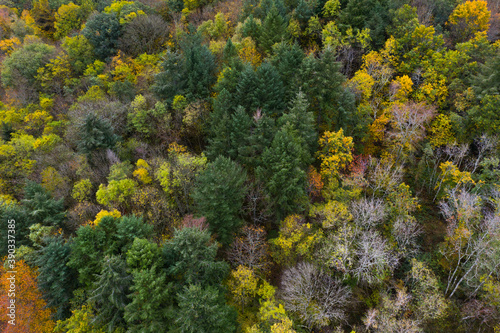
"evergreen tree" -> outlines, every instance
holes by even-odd
[[[94,47],[94,54],[102,60],[108,60],[115,55],[118,49],[118,41],[121,36],[122,32],[120,23],[115,13],[107,13],[103,12],[93,14],[87,21],[83,30],[82,33]]]
[[[158,269],[156,265],[149,268],[133,272],[133,284],[130,289],[132,292],[128,297],[132,300],[125,308],[124,317],[126,321],[129,332],[154,333],[163,331],[171,323],[172,319],[175,315],[172,311],[172,294],[171,296],[172,283],[168,283],[166,273]]]
[[[182,95],[191,100],[207,98],[210,94],[212,86],[216,81],[215,72],[216,67],[214,55],[206,46],[201,44],[201,36],[196,35],[187,37],[180,44],[181,53],[169,54],[166,60],[163,64],[163,71],[156,75],[155,82],[152,88],[157,96],[171,103],[175,95]]]
[[[80,125],[79,130],[80,138],[78,142],[78,147],[81,152],[90,156],[90,154],[96,151],[114,148],[119,138],[113,132],[113,127],[107,119],[102,119],[93,113],[89,113],[82,124]]]
[[[248,142],[250,136],[252,123],[250,116],[246,112],[243,107],[239,106],[231,118],[229,138],[230,146],[227,152],[224,156],[228,156],[234,160],[241,161],[240,156],[241,152],[241,148],[246,146]]]
[[[258,103],[257,107],[262,109],[266,113],[273,116],[280,115],[284,108],[284,87],[278,72],[275,67],[268,62],[264,62],[257,70],[258,82],[254,93]]]
[[[205,333],[236,332],[237,324],[237,313],[235,309],[225,303],[224,296],[220,290],[212,287],[203,287],[199,285],[190,285],[181,292],[177,294],[177,298],[180,309],[176,312],[175,321],[177,328],[180,332],[191,333]]]
[[[46,246],[39,251],[35,260],[35,264],[39,267],[38,284],[41,291],[42,291],[48,307],[55,308],[56,312],[54,316],[56,320],[62,320],[66,318],[70,315],[70,301],[73,296],[73,292],[77,286],[77,272],[66,265],[68,263],[71,251],[71,246],[64,240],[62,236],[52,237],[48,242]]]
[[[257,74],[253,69],[251,65],[246,65],[240,76],[239,82],[237,86],[237,94],[236,103],[244,107],[244,109],[252,111],[258,108],[259,98],[256,93],[255,93],[258,87],[259,80]]]
[[[259,38],[259,44],[264,53],[268,54],[271,50],[273,45],[280,42],[286,38],[286,24],[282,16],[280,15],[276,6],[273,6],[268,13],[265,19],[262,24],[261,34]]]
[[[257,23],[257,20],[252,16],[254,15],[249,15],[243,23],[241,33],[242,31],[242,37],[251,37],[254,41],[258,42],[260,40],[261,30],[261,25]]]
[[[128,296],[132,280],[132,276],[127,271],[127,267],[124,259],[120,256],[106,256],[103,261],[102,269],[93,286],[93,290],[89,300],[94,303],[97,313],[95,319],[98,324],[102,325],[106,325],[110,332],[120,327],[125,327],[125,322],[123,317],[125,308],[129,302]]]
[[[232,59],[233,59],[238,56],[238,53],[236,48],[232,42],[231,38],[230,37],[227,41],[223,51],[223,61],[224,63],[228,63],[232,61]]]
[[[216,261],[218,246],[216,242],[211,241],[210,233],[206,230],[202,230],[194,228],[184,228],[174,232],[173,238],[166,242],[162,249],[162,254],[168,274],[173,278],[176,283],[175,288],[180,291],[183,286],[193,284],[205,286],[219,286],[221,282],[227,275],[229,271],[229,265],[224,261]]]
[[[337,61],[333,50],[327,48],[321,54],[319,59],[309,56],[305,58],[299,71],[299,86],[310,101],[312,110],[315,112],[316,122],[321,130],[326,130],[339,128],[343,126],[343,118],[346,112],[352,112],[354,108],[354,104],[343,105],[342,101],[346,93],[342,85],[345,78],[339,71],[340,65]]]
[[[52,198],[52,195],[39,184],[32,181],[28,181],[24,189],[25,194],[22,202],[27,211],[27,215],[30,217],[33,224],[39,223],[46,226],[61,226],[65,218],[66,214],[64,210],[64,199],[56,200]]]
[[[262,161],[261,166],[257,168],[256,172],[258,179],[262,181],[266,186],[268,192],[273,199],[278,218],[282,218],[288,214],[300,210],[300,206],[305,200],[306,173],[304,169],[311,159],[304,141],[297,132],[291,125],[287,124],[280,129],[274,138],[270,147],[265,150],[262,156]]]
[[[317,146],[318,136],[316,129],[313,113],[307,110],[309,105],[305,95],[302,91],[299,91],[295,99],[291,103],[291,107],[288,113],[285,113],[278,121],[278,126],[281,127],[288,123],[292,125],[300,134],[304,140],[308,148],[309,154],[312,156],[316,150]]]
[[[199,184],[192,195],[199,213],[207,218],[211,231],[217,234],[222,243],[229,244],[233,235],[243,223],[238,215],[241,209],[246,190],[243,185],[246,179],[246,172],[235,162],[225,157],[219,156],[214,162],[210,163],[204,171],[199,175],[198,180]]]
[[[0,201],[0,241],[2,242],[0,245],[0,255],[2,258],[8,254],[8,235],[11,234],[9,226],[10,225],[14,226],[14,224],[8,222],[10,221],[15,220],[15,230],[16,247],[32,245],[28,237],[30,233],[29,227],[34,223],[28,215],[28,212],[20,205],[12,202],[8,203]]]
[[[298,76],[298,68],[300,68],[305,55],[297,43],[291,45],[282,41],[274,47],[271,62],[278,71],[284,86],[285,92],[285,101],[291,100],[298,92],[297,82]]]

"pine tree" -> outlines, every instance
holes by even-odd
[[[274,47],[271,62],[279,72],[285,91],[285,101],[291,100],[298,92],[297,82],[298,76],[298,67],[299,69],[305,56],[299,45],[295,43],[291,45],[282,41]]]
[[[258,81],[257,86],[254,92],[255,98],[253,98],[259,101],[257,107],[263,110],[267,114],[274,116],[280,116],[284,108],[284,87],[278,72],[275,67],[268,62],[264,62],[257,70]]]
[[[39,223],[46,226],[61,226],[65,218],[66,214],[64,210],[64,199],[56,200],[52,198],[52,195],[39,184],[32,181],[28,181],[24,190],[25,194],[22,202],[27,211],[28,216],[30,217],[33,224]]]
[[[173,299],[172,290],[172,283],[167,281],[166,273],[158,268],[156,264],[148,268],[133,271],[133,283],[130,289],[133,292],[127,296],[132,300],[125,308],[124,317],[127,323],[128,332],[154,333],[163,331],[171,322],[171,318],[175,315],[172,313],[172,303]]]
[[[223,62],[226,63],[226,64],[231,62],[233,58],[237,57],[238,53],[236,48],[232,42],[231,38],[230,37],[227,41],[223,51]]]
[[[319,59],[309,56],[305,58],[299,71],[299,86],[309,99],[311,104],[311,108],[315,113],[317,124],[321,130],[327,130],[342,127],[342,114],[339,110],[346,114],[345,109],[349,110],[355,106],[349,104],[344,107],[341,103],[346,93],[342,85],[345,79],[339,70],[341,65],[337,61],[333,50],[329,49],[325,49],[321,54]],[[342,105],[342,109],[338,108]]]

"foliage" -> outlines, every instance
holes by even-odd
[[[212,163],[208,164],[207,168],[198,175],[198,185],[193,192],[192,196],[197,204],[197,210],[202,216],[206,217],[211,231],[217,234],[223,244],[230,244],[232,235],[241,225],[241,221],[238,215],[241,209],[246,190],[243,185],[246,178],[246,174],[238,164],[225,157],[220,156]]]

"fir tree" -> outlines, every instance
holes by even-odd
[[[214,162],[210,163],[204,171],[198,177],[199,184],[192,195],[199,213],[206,218],[212,232],[216,233],[222,243],[229,244],[232,238],[232,234],[243,224],[239,216],[246,190],[243,185],[246,179],[246,172],[235,162],[225,157],[219,156]]]

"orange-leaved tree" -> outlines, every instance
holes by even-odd
[[[2,310],[0,314],[0,328],[3,333],[41,333],[52,332],[55,324],[50,318],[53,310],[46,307],[46,303],[37,287],[37,274],[36,270],[27,265],[23,260],[18,260],[12,270],[15,271],[15,284],[13,279],[9,279],[13,274],[9,272],[10,268],[4,268],[4,265],[0,266],[0,306]],[[10,299],[14,299],[8,295],[15,293],[15,326],[8,323],[14,318],[8,317],[6,309],[11,303]],[[13,284],[16,288],[11,288]]]

